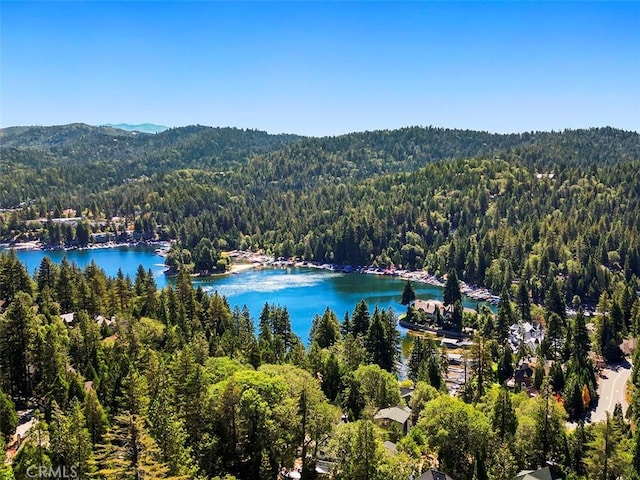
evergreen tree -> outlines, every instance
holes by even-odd
[[[473,401],[478,401],[483,396],[488,385],[492,382],[493,376],[492,363],[491,354],[486,341],[477,334],[473,339],[473,344],[471,348],[472,372],[472,383],[474,392],[473,397]]]
[[[534,376],[533,385],[535,389],[539,390],[542,388],[543,382],[546,376],[545,365],[545,361],[544,357],[538,356],[534,370]]]
[[[60,310],[64,313],[74,312],[76,310],[78,297],[77,290],[78,284],[79,286],[77,267],[69,263],[64,256],[60,266],[56,291],[58,301],[60,305]]]
[[[370,319],[370,315],[369,311],[368,306],[365,300],[361,300],[356,306],[351,319],[352,331],[354,337],[361,335],[366,335],[369,329]]]
[[[511,306],[509,292],[506,286],[505,286],[502,291],[499,303],[495,329],[495,336],[499,344],[503,344],[508,338],[510,326],[515,322],[515,318]]]
[[[462,331],[463,323],[463,308],[462,304],[460,300],[456,300],[453,305],[453,309],[451,317],[450,325],[450,329],[455,332],[459,333]]]
[[[547,328],[545,340],[549,345],[549,356],[555,360],[559,358],[558,355],[561,345],[562,333],[562,319],[557,313],[553,312],[549,316],[547,320]]]
[[[47,286],[51,291],[56,288],[58,273],[58,268],[54,262],[48,257],[44,256],[40,263],[36,277],[38,291],[42,292]]]
[[[622,441],[623,438],[622,433],[614,424],[608,412],[606,412],[606,421],[595,424],[593,431],[593,440],[587,444],[589,448],[584,461],[586,466],[587,474],[588,478],[593,479],[614,480],[621,477],[625,472],[625,442]]]
[[[340,330],[341,334],[342,337],[346,337],[348,334],[352,333],[352,325],[349,313],[347,310],[340,326]]]
[[[0,299],[3,299],[10,303],[14,300],[19,292],[32,296],[33,294],[33,287],[31,279],[26,269],[18,259],[15,250],[10,250],[8,253],[4,252],[0,252]]]
[[[67,416],[55,404],[53,412],[49,433],[50,444],[49,451],[53,467],[62,467],[62,471],[71,472],[73,468],[79,478],[85,477],[92,470],[93,456],[90,434],[87,429],[84,415],[80,404],[74,400]]]
[[[18,292],[4,315],[0,317],[0,371],[4,391],[9,392],[12,398],[25,400],[31,395],[33,384],[30,368],[34,360],[34,342],[38,326],[38,320],[32,308],[32,299],[27,293]]]
[[[503,385],[509,378],[513,377],[514,372],[513,361],[513,353],[509,342],[507,340],[504,344],[498,363],[497,373],[498,381]]]
[[[576,475],[583,476],[586,474],[586,468],[584,463],[584,459],[587,448],[587,440],[588,440],[583,420],[579,420],[577,426],[570,439],[570,464],[571,468]]]
[[[422,336],[414,336],[413,339],[413,343],[408,363],[408,378],[412,380],[414,383],[417,382],[418,374],[419,369],[422,362],[425,358],[425,350],[424,343],[425,341]],[[430,339],[425,340],[430,342]]]
[[[84,402],[84,414],[88,431],[90,435],[91,442],[95,445],[100,444],[107,429],[108,423],[107,416],[96,394],[95,390],[92,387],[87,393]]]
[[[159,449],[147,431],[142,418],[127,411],[115,417],[113,426],[109,429],[104,438],[105,442],[98,447],[96,454],[97,475],[107,480],[119,480],[127,478],[144,480],[176,479],[168,475],[169,468],[158,461],[160,454]]]
[[[521,321],[526,322],[531,322],[531,302],[529,296],[529,292],[525,283],[524,280],[521,280],[518,289],[518,304],[520,316]]]
[[[328,400],[331,402],[335,401],[342,388],[342,377],[339,364],[338,359],[334,352],[330,352],[323,364],[321,387]]]
[[[457,301],[462,301],[462,296],[461,292],[458,278],[456,270],[452,268],[449,272],[447,278],[443,291],[443,302],[445,306],[452,305]]]
[[[545,309],[548,316],[554,313],[559,316],[561,320],[560,324],[563,328],[567,320],[566,303],[557,280],[558,279],[554,279],[545,295]]]
[[[383,321],[380,311],[376,308],[365,339],[365,347],[370,356],[371,362],[390,372],[395,371],[394,357],[393,352],[389,352],[389,347],[388,336],[389,334],[387,326]]]
[[[14,404],[10,397],[0,390],[0,440],[8,441],[13,434],[18,424],[18,419]]]
[[[340,328],[338,319],[333,311],[327,307],[322,317],[315,316],[310,335],[311,342],[315,341],[320,348],[327,348],[333,345],[340,337]]]
[[[404,286],[401,299],[401,305],[408,305],[416,299],[416,293],[412,284],[410,280],[407,280]]]
[[[518,470],[518,464],[508,444],[503,443],[493,449],[489,464],[489,477],[493,480],[512,480],[515,476]],[[474,478],[480,478],[477,474]]]
[[[511,394],[506,388],[501,387],[499,391],[493,407],[492,417],[491,415],[492,428],[498,438],[503,443],[508,437],[511,438],[515,435],[518,423],[514,408],[511,399]]]

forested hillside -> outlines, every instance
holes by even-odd
[[[73,204],[90,201],[91,195],[101,194],[114,187],[156,174],[160,174],[183,168],[198,168],[217,171],[222,171],[245,162],[252,155],[278,149],[300,138],[294,135],[270,135],[263,131],[195,126],[171,129],[155,135],[132,132],[106,127],[92,127],[81,123],[55,127],[14,127],[0,130],[0,208],[13,207],[22,202],[35,201],[39,206],[54,205],[58,202]]]
[[[562,275],[567,301],[575,295],[593,303],[617,280],[627,282],[640,273],[640,179],[639,175],[640,141],[637,133],[603,129],[509,135],[418,127],[389,131],[357,133],[336,137],[302,139],[292,136],[272,136],[262,132],[192,127],[170,130],[158,135],[111,134],[112,130],[72,124],[72,126],[3,130],[2,191],[5,198],[29,203],[28,207],[3,216],[0,233],[3,239],[36,238],[53,245],[66,235],[51,229],[32,230],[24,221],[73,208],[90,222],[115,216],[126,218],[147,236],[156,235],[159,224],[165,237],[178,240],[193,253],[202,239],[210,239],[215,249],[264,249],[278,257],[297,257],[310,260],[423,269],[442,274],[455,267],[462,279],[499,291],[516,278],[530,284],[535,301],[542,301],[550,280]]]
[[[637,478],[640,465],[640,354],[636,353],[630,388],[631,407],[626,418],[618,405],[604,423],[583,424],[597,396],[598,379],[592,356],[618,361],[622,339],[640,334],[640,139],[637,133],[606,129],[508,135],[417,127],[322,138],[306,138],[253,131],[189,127],[146,136],[75,124],[63,127],[15,128],[1,131],[0,239],[7,242],[38,240],[48,248],[88,246],[99,233],[130,242],[163,238],[177,241],[168,259],[177,275],[175,286],[158,291],[152,273],[139,268],[135,278],[109,278],[93,263],[82,270],[64,260],[58,267],[45,257],[33,279],[11,251],[0,255],[0,443],[9,442],[13,465],[0,468],[2,478],[27,479],[32,465],[71,469],[81,477],[105,480],[146,478],[272,480],[296,467],[304,480],[316,479],[316,467],[330,471],[332,479],[407,480],[435,465],[456,480],[511,480],[519,470],[551,465],[560,478]],[[446,393],[451,358],[444,344],[425,336],[406,346],[406,382],[398,383],[400,341],[394,313],[358,303],[341,321],[330,309],[312,319],[308,346],[292,332],[287,307],[266,304],[260,313],[230,308],[225,298],[192,287],[190,273],[225,269],[219,252],[234,248],[265,251],[274,256],[334,263],[421,269],[448,276],[443,301],[454,306],[449,326],[473,328],[474,335],[458,355],[468,359],[456,398]],[[496,316],[488,309],[463,314],[457,277],[501,293]],[[511,325],[518,322],[544,323],[545,338],[533,351],[523,342],[514,350],[509,342]],[[399,403],[405,424],[386,423],[375,416]],[[17,422],[32,422],[31,434],[15,454]],[[591,333],[580,307],[599,304]],[[531,360],[527,385],[507,382]],[[411,399],[402,400],[400,386],[410,389]],[[574,431],[565,429],[567,419],[577,420]],[[576,316],[568,316],[567,303],[577,308]]]
[[[11,466],[0,465],[2,478],[27,480],[35,464],[75,472],[72,478],[123,479],[280,480],[279,473],[297,468],[305,480],[316,479],[319,465],[335,480],[407,480],[434,465],[457,480],[511,480],[517,471],[551,464],[559,476],[574,478],[633,478],[640,461],[640,430],[631,428],[640,420],[640,353],[635,356],[629,422],[618,405],[606,422],[587,425],[580,421],[574,431],[565,429],[567,414],[581,420],[595,393],[595,374],[588,350],[602,351],[601,326],[591,341],[582,313],[568,320],[563,302],[551,301],[538,314],[549,320],[549,339],[540,350],[533,381],[537,396],[503,387],[524,355],[503,344],[510,320],[525,320],[533,314],[529,307],[503,298],[495,321],[488,309],[473,317],[479,332],[468,351],[468,376],[457,398],[449,395],[445,383],[449,362],[446,348],[441,348],[430,338],[414,340],[407,365],[408,381],[397,382],[399,337],[392,310],[369,309],[363,300],[341,322],[330,309],[313,319],[309,348],[292,332],[287,308],[266,304],[257,318],[246,309],[230,309],[226,298],[193,288],[185,270],[179,273],[175,286],[157,291],[152,272],[139,268],[134,280],[120,274],[110,279],[94,263],[81,270],[65,260],[58,266],[45,257],[33,279],[12,252],[0,254],[0,446],[7,442]],[[376,421],[376,413],[401,403],[410,410],[397,409],[410,420],[406,429]],[[630,334],[637,335],[640,328],[637,299]],[[26,439],[12,435],[19,424],[30,423]],[[402,400],[400,386],[411,393],[410,399]],[[603,314],[597,325],[610,322]],[[558,297],[554,282],[550,297]],[[606,468],[601,460],[610,455]]]

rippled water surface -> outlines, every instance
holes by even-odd
[[[209,292],[217,291],[227,297],[231,306],[248,307],[255,320],[266,302],[287,307],[290,314],[293,329],[306,343],[312,319],[315,314],[321,314],[328,307],[335,311],[339,318],[343,318],[346,311],[352,312],[356,304],[362,299],[367,300],[372,312],[376,305],[381,308],[393,308],[398,314],[406,308],[399,303],[404,281],[393,277],[358,274],[347,274],[309,268],[277,268],[265,267],[208,279],[195,279],[193,284],[200,285]],[[61,252],[19,251],[17,255],[32,273],[37,269],[43,257],[48,256],[58,264],[64,256],[83,267],[94,261],[111,276],[115,276],[119,268],[133,279],[139,264],[153,271],[159,287],[164,287],[170,280],[163,275],[163,259],[154,253],[154,249],[139,247],[123,247],[119,248]],[[414,284],[418,297],[441,299],[442,289],[430,285]],[[473,308],[476,304],[474,300],[466,299],[465,306]]]

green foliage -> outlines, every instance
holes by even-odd
[[[355,371],[347,383],[347,388],[345,394],[345,407],[353,412],[353,416],[358,419],[363,409],[368,406],[376,410],[397,405],[400,401],[398,383],[394,375],[382,369],[377,365],[368,365],[360,367]]]
[[[316,342],[320,348],[326,348],[332,346],[340,337],[340,327],[338,319],[334,312],[327,307],[325,311],[321,317],[316,315],[313,320],[310,335],[310,343]]]
[[[443,302],[445,306],[452,305],[457,301],[461,301],[462,297],[460,289],[459,280],[455,269],[451,269],[448,274],[446,283],[445,283],[443,291]]]
[[[426,404],[416,428],[420,429],[424,433],[428,446],[436,451],[440,469],[454,478],[472,478],[476,462],[484,458],[490,437],[490,422],[483,413],[455,398],[443,395]]]
[[[541,302],[559,274],[565,279],[552,303],[576,296],[593,303],[614,281],[640,275],[637,184],[638,136],[632,132],[602,129],[502,136],[433,128],[370,132],[323,139],[271,136],[260,132],[192,127],[171,130],[155,136],[123,137],[116,142],[102,130],[78,125],[40,130],[5,131],[11,145],[2,147],[10,160],[2,166],[13,174],[5,175],[0,206],[27,202],[26,206],[0,217],[0,238],[12,239],[39,237],[52,244],[64,243],[70,234],[73,244],[79,243],[77,226],[64,233],[53,221],[45,228],[30,220],[58,213],[71,204],[90,221],[103,220],[106,226],[89,225],[127,238],[111,220],[115,214],[136,226],[134,233],[143,238],[174,238],[190,253],[185,265],[197,260],[202,272],[210,271],[216,253],[227,248],[264,249],[278,256],[294,256],[324,262],[424,268],[440,275],[454,268],[461,279],[500,291],[518,274],[535,302]],[[99,153],[85,151],[92,140],[101,145]],[[68,151],[49,139],[70,142]],[[226,266],[215,262],[216,271]]]
[[[410,280],[405,283],[402,293],[401,300],[401,305],[408,305],[416,299],[416,295],[415,290]]]
[[[506,388],[502,387],[499,392],[494,404],[491,419],[492,428],[498,439],[502,442],[509,438],[511,438],[515,435],[518,423],[513,405],[511,399],[511,394]]]
[[[338,460],[334,477],[338,480],[381,480],[389,478],[381,470],[384,461],[385,453],[382,443],[374,425],[370,420],[360,420],[356,422],[344,425],[337,434],[336,456]]]
[[[4,441],[8,440],[14,432],[18,423],[18,419],[14,404],[10,397],[0,390],[0,433]]]
[[[622,334],[640,331],[640,304],[635,297],[640,266],[638,134],[609,129],[503,135],[430,128],[412,128],[312,139],[250,131],[188,127],[150,136],[78,125],[1,130],[0,207],[17,207],[0,213],[0,238],[11,242],[38,239],[51,246],[85,246],[97,232],[125,240],[175,239],[167,264],[178,276],[175,287],[158,292],[152,275],[139,268],[134,281],[120,273],[111,280],[93,264],[82,270],[64,260],[59,267],[44,259],[33,281],[13,253],[0,253],[0,298],[6,311],[0,315],[0,384],[10,402],[1,402],[12,426],[10,400],[22,407],[33,396],[51,411],[51,426],[38,425],[15,461],[16,478],[24,478],[27,465],[64,465],[71,457],[92,470],[91,456],[101,478],[273,478],[302,452],[305,475],[313,470],[310,459],[333,437],[342,475],[357,478],[407,479],[423,455],[437,455],[441,468],[454,478],[512,479],[516,467],[533,468],[552,460],[575,475],[628,477],[639,450],[619,415],[605,425],[578,430],[566,441],[563,409],[546,391],[537,400],[489,388],[496,376],[501,382],[511,375],[513,354],[503,341],[512,322],[532,319],[532,304],[544,304],[548,338],[544,351],[555,360],[549,376],[573,419],[584,411],[584,398],[595,398],[596,386],[584,316],[567,319],[566,299],[590,305],[601,299],[593,347],[610,360],[616,357]],[[419,269],[446,276],[445,301],[453,310],[446,328],[461,332],[463,320],[459,280],[502,292],[497,320],[483,313],[478,322],[481,332],[470,351],[470,379],[462,395],[477,408],[442,394],[444,361],[429,342],[415,341],[408,372],[417,383],[411,403],[418,425],[398,445],[400,455],[389,458],[372,423],[364,419],[335,431],[338,410],[328,402],[342,402],[352,419],[368,418],[375,410],[400,403],[397,378],[398,339],[394,312],[375,309],[372,316],[363,300],[340,326],[330,309],[315,320],[309,349],[293,334],[287,308],[266,304],[257,321],[258,337],[248,310],[231,309],[223,296],[192,289],[189,272],[205,275],[226,269],[228,258],[221,253],[234,248],[265,251],[277,257],[295,257],[311,261]],[[631,414],[636,422],[640,403],[635,373]],[[72,207],[81,219],[62,223],[55,219]],[[59,322],[58,313],[76,312],[72,329]],[[543,360],[536,369],[535,385],[543,387]],[[402,303],[416,298],[407,282]],[[116,323],[100,327],[94,321],[99,315]],[[621,447],[607,447],[606,438],[614,439]],[[611,474],[600,471],[608,457]],[[73,447],[66,437],[81,439]]]
[[[597,423],[591,431],[592,440],[588,445],[588,451],[584,459],[587,472],[587,478],[595,480],[596,479],[612,480],[623,477],[626,469],[629,444],[628,439],[624,438],[626,434],[610,417],[608,411],[606,421]]]
[[[75,401],[71,404],[68,414],[55,407],[49,429],[49,453],[53,467],[59,467],[68,472],[73,468],[80,478],[92,472],[93,455],[91,439],[81,405]]]
[[[22,402],[30,396],[33,388],[33,374],[29,367],[33,363],[35,352],[35,346],[34,341],[39,324],[38,319],[32,308],[32,298],[26,292],[17,292],[5,314],[0,317],[0,373],[2,381],[3,390],[9,393],[13,399],[18,399]]]
[[[425,382],[432,386],[437,390],[444,388],[444,374],[448,365],[442,359],[436,349],[433,341],[430,337],[424,338],[416,336],[413,341],[413,345],[408,365],[408,377],[415,382]]]
[[[516,410],[518,422],[515,438],[515,447],[522,466],[529,469],[535,469],[549,461],[564,464],[568,455],[565,430],[566,413],[563,408],[550,394],[549,390],[547,385],[539,397],[520,402]]]

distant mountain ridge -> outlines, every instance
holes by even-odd
[[[108,123],[100,126],[104,126],[123,130],[131,132],[135,131],[144,133],[148,133],[153,134],[162,132],[169,129],[169,127],[150,123],[138,124],[130,124],[124,123],[114,124]]]

